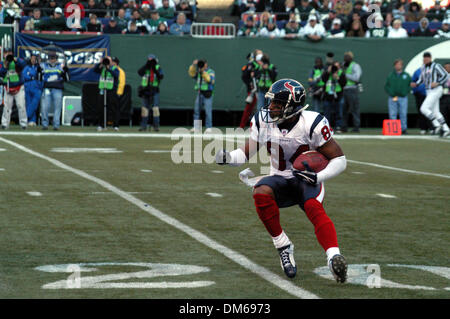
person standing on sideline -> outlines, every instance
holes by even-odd
[[[114,65],[113,65],[111,57],[105,56],[99,63],[95,65],[94,70],[95,72],[100,74],[98,87],[99,91],[97,102],[97,116],[98,124],[97,131],[106,130],[105,122],[108,120],[105,117],[105,108],[110,110],[113,114],[113,126],[115,131],[119,131],[120,113],[119,103],[117,94],[117,90],[119,81],[119,69]]]
[[[265,106],[265,95],[271,86],[275,81],[278,73],[276,67],[270,62],[269,58],[265,53],[260,56],[256,56],[256,60],[258,64],[255,74],[257,85],[257,113]]]
[[[334,129],[335,133],[342,133],[341,129],[342,123],[342,115],[340,112],[343,101],[343,88],[346,83],[346,79],[344,74],[340,66],[339,62],[335,62],[334,65],[330,65],[322,74],[321,79],[324,83],[325,87],[324,91],[323,100],[324,115],[327,119]]]
[[[117,58],[119,57],[111,57],[112,65],[116,67],[119,71],[119,77],[117,91],[118,102],[119,108],[119,113],[121,109],[120,100],[124,93],[126,82],[126,74],[124,70],[119,66],[120,60]]]
[[[439,106],[439,101],[443,94],[443,87],[448,77],[447,71],[439,64],[432,61],[431,53],[425,52],[423,55],[423,64],[421,68],[421,74],[417,82],[411,82],[411,87],[416,88],[421,82],[425,84],[427,95],[420,109],[421,113],[425,115],[431,122],[434,128],[434,134],[446,137],[450,135],[450,129],[441,112]]]
[[[41,64],[42,73],[43,89],[44,91],[41,98],[42,130],[48,130],[49,120],[49,114],[50,106],[54,105],[53,128],[55,131],[59,130],[62,106],[64,82],[69,80],[68,68],[67,65],[58,63],[58,58],[56,52],[48,52],[48,61]]]
[[[212,115],[213,93],[215,82],[215,73],[208,65],[207,60],[200,60],[196,59],[189,68],[188,73],[196,82],[194,88],[197,92],[194,109],[194,125],[190,132],[199,132],[201,127],[198,127],[198,122],[196,122],[200,120],[200,114],[201,106],[204,106],[206,118],[205,123],[206,128],[205,133],[212,133]]]
[[[394,69],[389,75],[386,81],[384,88],[389,97],[388,102],[389,119],[397,119],[397,115],[401,122],[401,126],[402,134],[407,134],[407,122],[408,100],[408,96],[410,89],[411,78],[409,74],[403,71],[403,62],[400,58],[394,61]]]
[[[440,110],[446,120],[448,124],[450,120],[450,75],[447,79],[446,83],[444,84],[443,95],[440,101]],[[450,62],[447,62],[444,66],[444,67],[449,74],[450,72]]]
[[[120,60],[116,57],[112,57],[112,65],[116,67],[119,71],[119,80],[117,90],[117,94],[119,98],[123,95],[126,83],[126,74],[124,70],[119,66]]]
[[[4,50],[4,61],[0,62],[0,78],[3,78],[4,92],[5,92],[4,99],[4,107],[1,122],[2,129],[6,129],[9,127],[13,104],[15,100],[18,110],[19,118],[19,122],[22,129],[27,129],[27,118],[25,102],[25,91],[23,87],[23,80],[22,71],[26,65],[26,61],[20,58],[15,58],[11,49],[8,48]]]
[[[308,78],[309,90],[312,100],[312,110],[319,113],[322,111],[322,99],[324,91],[324,87],[325,83],[322,79],[322,74],[325,72],[324,68],[323,61],[321,57],[316,57],[314,66],[310,73]]]
[[[41,71],[42,71],[38,61],[38,58],[36,54],[32,54],[30,57],[29,64],[24,68],[23,72],[25,91],[26,111],[27,109],[28,126],[36,126],[37,120],[37,112],[41,98],[43,85],[41,80],[39,80]]]
[[[257,88],[255,76],[255,70],[260,66],[256,61],[256,56],[264,54],[260,49],[256,49],[251,53],[249,53],[247,57],[248,63],[241,68],[242,73],[241,78],[246,86],[247,90],[247,96],[245,100],[246,104],[241,119],[240,124],[240,128],[245,128],[247,125],[252,115],[255,106],[257,102],[257,93],[256,95]]]
[[[426,134],[428,130],[432,128],[432,126],[429,120],[420,112],[420,108],[426,96],[426,92],[425,85],[422,83],[411,90],[415,98],[415,102],[418,114],[418,125],[420,130],[420,134],[424,135],[425,134]],[[421,68],[419,67],[414,73],[411,81],[414,82],[418,81],[419,78],[421,73]]]
[[[156,56],[152,54],[149,54],[145,65],[138,70],[138,74],[142,77],[141,85],[139,88],[139,96],[141,97],[143,105],[141,109],[141,126],[139,131],[146,131],[148,128],[148,123],[150,112],[152,110],[153,126],[154,131],[159,131],[160,119],[160,113],[159,109],[160,101],[160,92],[159,87],[164,75],[163,71]]]
[[[353,121],[353,128],[352,132],[360,132],[360,116],[359,93],[359,89],[358,85],[362,75],[362,71],[360,65],[354,62],[354,54],[350,51],[344,54],[344,63],[343,67],[345,75],[347,80],[344,89],[344,97],[343,116],[342,121],[343,125],[342,130],[343,132],[347,132],[348,126],[348,113],[351,113]]]

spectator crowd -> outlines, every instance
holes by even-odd
[[[450,0],[434,1],[430,8],[422,8],[421,1],[399,0],[235,0],[232,14],[237,15],[241,18],[238,28],[237,36],[277,38],[303,38],[313,41],[319,41],[324,38],[367,37],[405,38],[418,36],[442,38],[450,38]],[[190,34],[190,28],[197,15],[197,0],[12,0],[0,1],[0,23],[10,23],[19,19],[21,31],[59,31],[100,32],[112,34],[138,34],[183,35]]]
[[[436,0],[430,8],[424,9],[419,2],[404,0],[235,0],[232,15],[239,15],[241,19],[238,36],[280,38],[304,38],[314,41],[318,41],[325,38],[362,37],[374,37],[403,38],[419,36],[423,37],[450,38],[450,1],[445,0],[441,2]]]
[[[196,11],[196,0],[190,0],[72,0],[8,0],[0,2],[0,23],[11,23],[18,20],[22,31],[66,31],[89,32],[100,32],[114,34],[146,34],[179,35],[189,34],[191,23],[195,21]]]

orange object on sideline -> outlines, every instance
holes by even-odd
[[[385,119],[387,120],[383,120],[383,125],[382,134],[385,135],[401,135],[402,133],[401,126],[401,122],[399,119],[395,120]]]

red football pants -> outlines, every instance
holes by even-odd
[[[305,202],[304,207],[305,212],[308,218],[314,226],[317,239],[319,243],[325,251],[329,248],[334,247],[338,247],[337,236],[335,228],[333,223],[326,213],[321,203],[315,199],[310,199]]]
[[[272,237],[277,237],[282,233],[282,229],[280,223],[280,218],[279,209],[277,205],[275,200],[270,195],[264,194],[254,194],[253,197],[255,202],[255,206],[259,217],[268,231]]]
[[[310,199],[305,202],[304,206],[305,212],[308,218],[314,226],[316,237],[319,243],[325,251],[332,247],[338,247],[337,236],[335,228],[333,223],[326,213],[321,203],[315,199]],[[280,223],[280,218],[279,209],[274,199],[270,195],[264,194],[253,194],[255,205],[259,217],[272,237],[276,237],[280,235],[282,231]]]

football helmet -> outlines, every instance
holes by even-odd
[[[265,96],[267,103],[263,108],[263,120],[267,123],[274,123],[279,124],[292,117],[298,114],[310,105],[305,105],[306,95],[306,90],[300,82],[292,79],[281,79],[272,84]],[[280,115],[272,116],[274,112],[270,110],[271,101],[280,103],[282,105]]]

